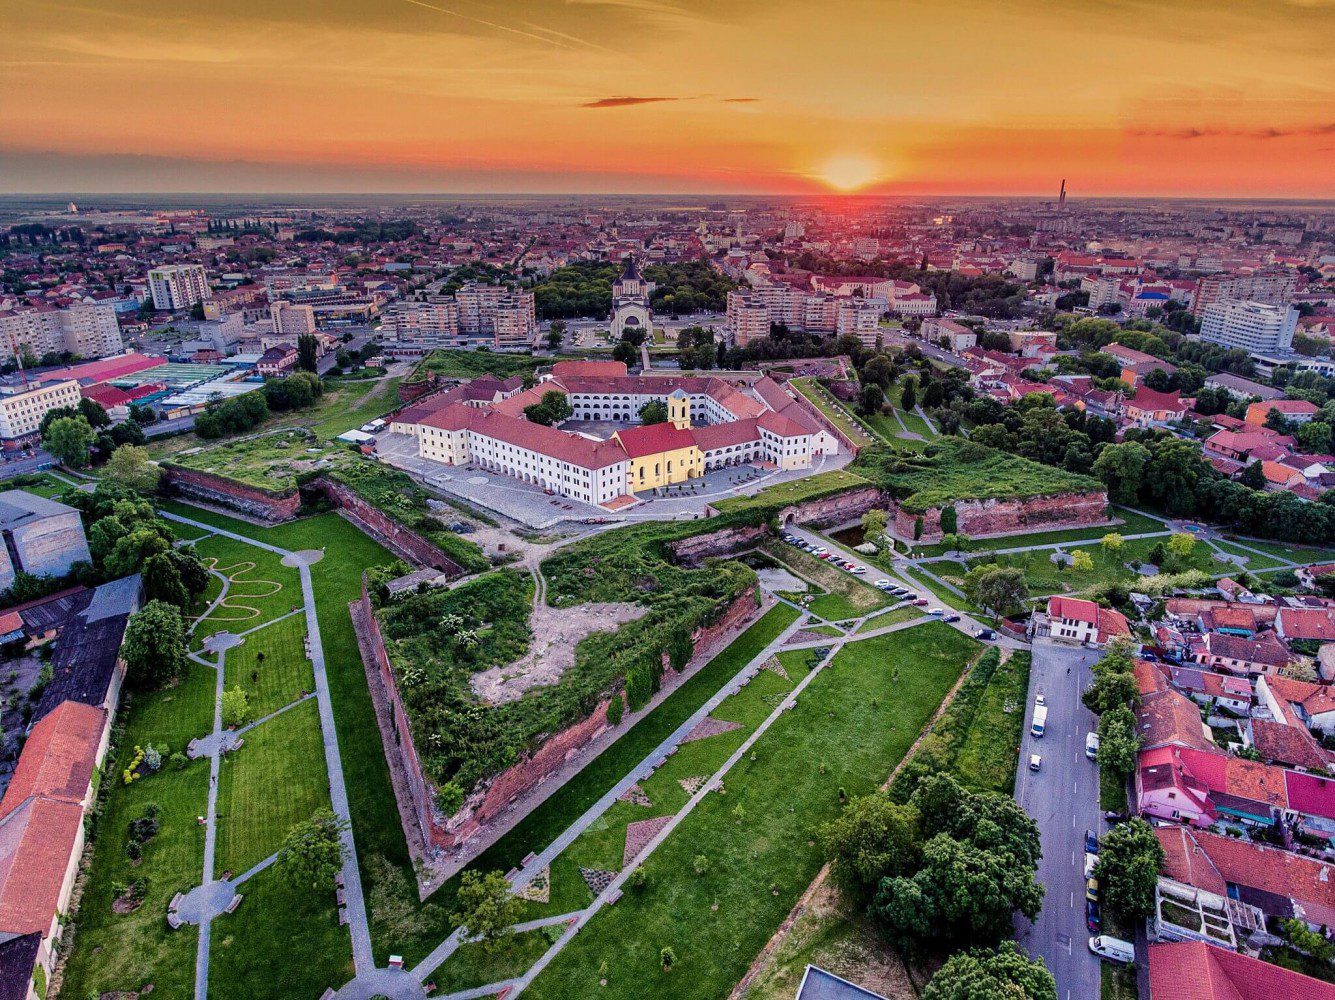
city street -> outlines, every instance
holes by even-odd
[[[1015,794],[1016,800],[1038,823],[1043,854],[1036,877],[1046,889],[1042,910],[1032,925],[1021,916],[1016,919],[1017,940],[1034,957],[1041,957],[1056,977],[1059,1000],[1084,1000],[1099,997],[1099,960],[1088,950],[1085,917],[1084,831],[1102,832],[1099,804],[1099,775],[1097,765],[1085,756],[1085,738],[1097,725],[1096,717],[1083,706],[1079,697],[1091,680],[1090,666],[1100,658],[1102,651],[1062,645],[1040,638],[1033,643],[1033,661]],[[1029,734],[1038,693],[1044,694],[1049,710],[1045,735],[1038,739]],[[1041,771],[1029,771],[1030,754],[1041,755]]]

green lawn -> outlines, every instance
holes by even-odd
[[[240,874],[279,849],[290,828],[308,817],[318,808],[329,804],[328,780],[323,757],[317,705],[310,700],[245,734],[243,747],[222,758],[218,794],[217,870]]]
[[[187,926],[173,932],[165,922],[168,901],[177,891],[186,891],[199,883],[202,871],[204,833],[195,820],[206,808],[210,770],[206,761],[194,761],[181,771],[168,764],[159,772],[124,786],[118,776],[138,745],[165,743],[171,751],[182,750],[187,740],[211,729],[215,671],[191,663],[182,682],[162,692],[134,695],[121,710],[126,729],[114,757],[109,757],[104,784],[108,788],[105,809],[95,821],[91,872],[66,947],[72,948],[64,978],[63,995],[76,998],[118,991],[133,992],[151,982],[156,996],[177,1000],[191,999],[198,930]],[[160,832],[144,845],[142,860],[136,865],[125,854],[128,824],[142,815],[150,803],[159,807]],[[145,901],[130,914],[115,914],[112,904],[117,892],[137,879],[147,880]]]
[[[1335,561],[1335,550],[1310,547],[1278,542],[1256,541],[1228,536],[1231,539],[1245,545],[1249,548],[1261,551],[1285,560],[1301,564]]]
[[[334,438],[347,431],[358,428],[372,420],[382,416],[399,405],[398,387],[402,377],[396,376],[381,381],[340,383],[340,404],[338,410],[311,425],[312,429],[319,438]]]
[[[226,686],[230,688],[239,686],[248,693],[251,721],[259,719],[294,701],[304,693],[314,690],[313,668],[305,652],[306,623],[304,614],[298,613],[275,622],[246,637],[244,644],[226,651]]]
[[[914,620],[923,616],[922,610],[912,605],[907,605],[874,615],[863,622],[854,630],[854,634],[860,634],[891,625]]]
[[[1226,552],[1243,557],[1246,561],[1243,565],[1244,569],[1253,572],[1284,568],[1285,564],[1278,559],[1271,555],[1259,554],[1244,548],[1236,543],[1225,541],[1218,541],[1214,543],[1221,549]]]
[[[964,783],[977,789],[1013,793],[1032,658],[1031,652],[1013,652],[1005,663],[997,665],[987,678],[978,678],[984,685],[972,708],[969,721],[955,750],[954,771]]]
[[[759,508],[773,508],[838,494],[846,490],[869,485],[866,480],[854,473],[841,469],[837,469],[768,486],[753,495],[732,497],[717,502],[712,505],[722,513],[733,514],[742,511]]]
[[[191,647],[198,649],[206,637],[222,631],[244,632],[289,613],[302,602],[299,577],[296,569],[283,566],[279,555],[237,540],[214,535],[195,543],[195,550],[205,562],[231,580],[225,600],[194,628]]]
[[[220,915],[212,925],[209,984],[211,995],[227,998],[245,997],[249,1000],[281,1000],[318,997],[326,988],[338,989],[354,976],[349,931],[339,925],[333,888],[319,894],[288,884],[279,870],[271,866],[240,887],[244,900],[234,913]]]
[[[554,929],[543,928],[507,937],[491,951],[480,941],[463,945],[429,977],[436,985],[436,995],[443,995],[506,980],[520,975],[533,965],[550,946],[552,941],[548,934],[565,931],[564,925],[557,925]]]
[[[959,597],[921,572],[916,570],[909,564],[901,562],[895,564],[902,576],[918,589],[927,591],[938,599],[946,607],[972,614],[982,614],[981,610],[972,604],[967,598]],[[883,566],[891,560],[886,559],[884,564],[878,556],[874,561]]]
[[[813,836],[818,826],[838,813],[840,789],[853,796],[874,790],[904,754],[978,645],[947,626],[931,625],[885,637],[851,642],[761,739],[754,752],[736,766],[725,781],[726,794],[708,795],[646,862],[647,885],[599,913],[534,982],[535,997],[721,997],[727,994],[820,867],[821,857]],[[678,961],[670,973],[660,971],[659,949],[672,946]],[[707,859],[707,871],[695,874],[695,858]]]
[[[842,630],[832,625],[824,624],[808,627],[805,631],[833,638],[842,637],[846,633]]]

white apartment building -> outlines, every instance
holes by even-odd
[[[1250,274],[1208,275],[1198,280],[1192,305],[1193,315],[1202,319],[1207,308],[1214,303],[1231,300],[1256,302],[1271,305],[1284,305],[1291,301],[1296,291],[1297,275],[1288,269],[1258,270]]]
[[[725,321],[725,336],[741,347],[760,337],[768,336],[772,325],[780,324],[793,331],[842,335],[852,334],[869,343],[874,340],[881,316],[890,308],[886,299],[809,292],[781,283],[755,286],[750,291],[733,291],[728,294]]]
[[[177,311],[187,309],[213,297],[203,265],[193,264],[157,267],[148,272],[149,288],[155,309]]]
[[[20,354],[26,344],[32,355],[39,357],[45,353],[66,351],[84,358],[97,358],[123,353],[124,345],[114,306],[107,304],[79,304],[63,309],[40,307],[0,312],[0,360],[9,360]]]
[[[890,311],[901,317],[928,317],[937,315],[937,302],[933,294],[920,292],[903,295],[897,295],[890,305]]]
[[[71,379],[35,388],[0,391],[0,440],[6,448],[20,447],[38,433],[42,419],[49,410],[64,407],[77,408],[81,398],[79,383]]]
[[[1203,314],[1200,335],[1201,339],[1230,348],[1237,348],[1255,353],[1285,353],[1290,351],[1299,316],[1296,308],[1285,305],[1273,305],[1251,301],[1217,301],[1207,306]]]
[[[1081,280],[1081,290],[1089,294],[1088,307],[1096,310],[1104,306],[1118,303],[1121,279],[1115,276],[1093,275],[1086,275]]]
[[[511,291],[502,285],[486,285],[470,283],[460,288],[455,295],[458,311],[458,326],[460,335],[473,341],[488,341],[496,348],[531,346],[537,338],[537,328],[534,295],[528,291]]]

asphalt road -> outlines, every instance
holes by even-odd
[[[1057,644],[1043,638],[1033,642],[1033,660],[1015,795],[1018,802],[1038,823],[1043,853],[1037,879],[1047,888],[1042,910],[1033,925],[1021,916],[1016,919],[1017,941],[1034,957],[1041,957],[1056,979],[1059,1000],[1084,1000],[1100,996],[1099,960],[1088,950],[1085,917],[1084,831],[1101,832],[1098,767],[1084,755],[1086,734],[1096,729],[1097,719],[1081,703],[1080,694],[1092,679],[1090,665],[1099,659],[1101,651]],[[1038,692],[1044,695],[1049,707],[1045,736],[1035,739],[1029,731]],[[1031,772],[1027,765],[1033,752],[1041,756],[1041,771]]]

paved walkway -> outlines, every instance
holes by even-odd
[[[373,952],[336,732],[310,570],[313,559],[306,556],[292,561],[298,564],[309,643],[331,798],[334,813],[342,822],[344,896],[350,929],[354,968],[359,978],[375,972]],[[203,884],[212,883],[216,835],[215,820],[219,756],[211,757],[211,773],[203,874]],[[189,525],[287,557],[295,554],[274,545],[163,510],[162,516],[176,522]],[[196,1000],[206,1000],[207,990],[210,932],[210,919],[202,921],[196,967]],[[225,651],[218,654],[214,731],[221,731],[221,702],[225,672]],[[382,990],[376,991],[391,996],[399,995]]]

